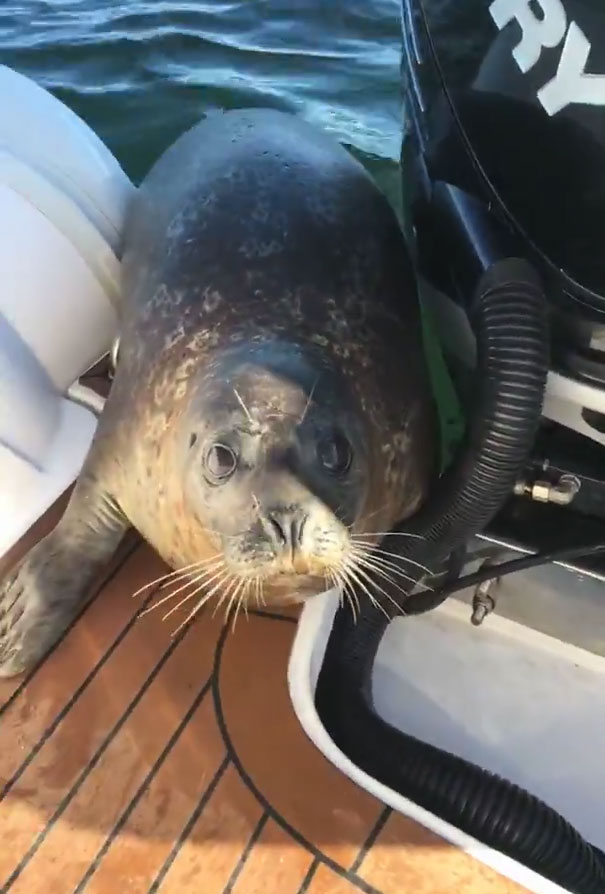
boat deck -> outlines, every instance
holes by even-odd
[[[239,619],[234,632],[209,612],[174,636],[178,614],[162,623],[162,610],[140,615],[159,598],[157,588],[132,599],[132,593],[167,570],[150,549],[133,536],[127,539],[85,610],[52,653],[27,678],[0,682],[0,891],[12,894],[270,894],[400,894],[407,891],[417,894],[511,894],[522,889],[374,799],[337,771],[305,737],[290,705],[286,678],[287,661],[297,622],[294,614],[253,614]],[[19,552],[58,518],[60,505],[31,532]]]

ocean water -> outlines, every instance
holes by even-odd
[[[397,204],[399,185],[398,167],[402,122],[399,75],[401,37],[399,0],[194,0],[0,0],[0,61],[38,80],[82,116],[104,140],[133,179],[138,182],[159,154],[181,133],[210,110],[257,106],[293,111],[329,130],[366,165],[393,203]]]

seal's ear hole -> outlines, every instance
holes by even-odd
[[[193,433],[190,435],[189,444],[189,449],[193,448],[196,443],[198,438],[197,434]]]

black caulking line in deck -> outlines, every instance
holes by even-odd
[[[296,894],[307,894],[309,887],[315,876],[317,870],[321,862],[316,858],[314,858]]]
[[[148,894],[156,894],[175,860],[182,846],[189,836],[215,790],[231,762],[228,754],[224,759],[188,820],[175,843],[169,855],[162,866],[148,891]]]
[[[74,890],[72,894],[82,894],[93,875],[94,875],[113,842],[117,838],[174,746],[209,691],[211,684],[211,678],[209,678],[199,692],[188,710],[179,723],[158,757],[140,785],[130,802],[107,837],[104,843],[91,863],[82,879]]]
[[[46,837],[65,810],[85,780],[96,766],[111,743],[139,703],[167,661],[179,645],[188,628],[184,628],[172,642],[155,666],[139,691],[129,704],[125,712],[114,725],[67,793],[63,798],[44,827],[0,890],[0,894],[4,894],[9,891],[13,884],[21,874],[44,841]]]
[[[7,794],[53,734],[61,722],[67,715],[99,671],[107,662],[128,634],[142,613],[149,604],[156,594],[159,587],[156,587],[148,596],[139,609],[131,618],[79,686],[56,716],[54,720],[46,729],[38,741],[33,747],[26,758],[2,787],[0,791],[0,802]]]
[[[345,869],[334,860],[320,850],[308,840],[277,811],[255,784],[245,769],[233,744],[230,736],[223,711],[220,690],[220,668],[223,652],[229,629],[226,625],[222,631],[216,646],[214,667],[212,677],[212,689],[218,726],[226,747],[227,753],[242,780],[260,804],[269,817],[273,820],[299,844],[320,862],[340,877],[345,879],[365,894],[383,894],[379,890],[351,871]]]
[[[266,811],[261,817],[242,853],[228,881],[223,890],[222,894],[232,894],[233,889],[245,865],[249,856],[260,837],[269,817]]]
[[[49,657],[67,636],[96,599],[105,587],[109,585],[122,570],[127,562],[141,546],[141,541],[137,540],[133,545],[127,548],[123,556],[118,559],[116,566],[109,571],[95,588],[90,598],[85,603],[82,608],[53,646],[27,674],[23,680],[5,703],[0,706],[0,718],[16,700],[38,672]]]
[[[376,842],[376,841],[393,811],[390,806],[385,806],[364,844],[360,850],[356,859],[351,867],[350,871],[354,873],[358,872],[365,858]]]
[[[280,613],[262,609],[255,609],[247,611],[249,615],[261,618],[286,622],[293,624],[298,624],[298,618],[293,617],[280,614]]]

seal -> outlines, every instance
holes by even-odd
[[[346,591],[355,582],[369,595],[370,545],[420,507],[435,469],[437,439],[435,412],[423,348],[421,318],[414,272],[395,212],[362,165],[332,138],[292,115],[276,111],[250,110],[214,114],[180,137],[155,164],[134,197],[126,226],[123,257],[123,297],[117,371],[91,447],[61,521],[5,579],[0,588],[0,675],[14,675],[32,666],[52,647],[88,598],[92,583],[114,552],[126,530],[132,525],[178,575],[179,602],[195,597],[190,617],[209,599],[217,599],[228,612],[237,606],[298,601],[333,584]]]

